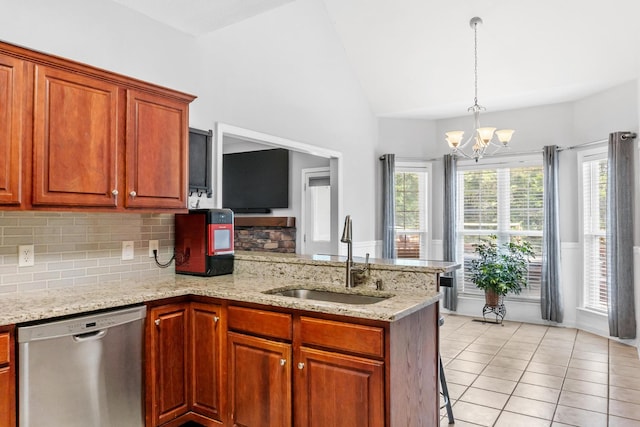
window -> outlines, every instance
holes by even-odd
[[[308,182],[309,188],[311,222],[313,225],[310,231],[312,241],[317,242],[330,242],[331,238],[331,192],[330,181],[328,177],[319,177],[321,178],[310,177]]]
[[[428,204],[430,191],[428,191],[430,165],[419,163],[398,162],[396,166],[395,179],[395,214],[396,254],[397,258],[417,258],[426,259],[428,255],[429,239],[429,229]]]
[[[606,254],[606,207],[607,185],[607,168],[606,149],[588,152],[581,157],[582,169],[582,184],[583,190],[582,194],[583,234],[583,307],[589,309],[606,313],[608,300],[606,280],[607,269]]]
[[[541,159],[537,157],[504,162],[492,165],[460,162],[458,168],[458,216],[457,221],[458,239],[457,246],[458,254],[457,259],[462,260],[464,268],[459,272],[463,277],[459,278],[462,293],[481,294],[470,279],[468,270],[475,255],[473,245],[489,235],[496,235],[500,244],[518,239],[525,239],[531,243],[536,254],[529,264],[528,286],[521,292],[520,297],[538,299],[540,295],[541,263],[543,219],[543,176]]]

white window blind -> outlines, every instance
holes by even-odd
[[[483,166],[474,165],[466,168],[462,165],[458,168],[458,209],[457,228],[458,232],[457,259],[462,260],[464,268],[460,270],[462,287],[461,292],[474,294],[483,292],[475,287],[468,273],[471,261],[475,257],[473,245],[493,234],[497,235],[499,244],[524,238],[531,243],[536,254],[529,264],[528,286],[521,292],[520,297],[538,299],[540,295],[542,231],[543,227],[543,181],[541,159],[527,161],[506,161],[500,164]]]
[[[607,165],[606,152],[601,152],[583,157],[582,166],[583,200],[583,244],[584,256],[583,275],[584,279],[583,304],[585,308],[601,312],[607,312],[607,293],[606,276],[607,272],[606,253],[606,206],[607,184]]]
[[[428,215],[429,209],[429,165],[421,163],[398,162],[396,166],[395,179],[395,235],[396,257],[401,258],[428,258],[429,237],[429,219]]]

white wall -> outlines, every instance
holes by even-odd
[[[430,159],[435,157],[442,156],[443,152],[439,151],[434,152],[436,136],[436,122],[428,120],[380,118],[378,122],[378,133],[379,139],[377,147],[378,154],[394,153],[398,158]]]
[[[640,95],[637,81],[632,81],[575,102],[500,112],[481,114],[482,124],[516,129],[511,146],[512,153],[539,151],[546,145],[568,147],[607,138],[609,133],[620,130],[637,131],[640,120],[638,106]],[[582,253],[578,209],[578,186],[577,154],[579,150],[565,150],[560,153],[560,219],[563,292],[565,300],[565,313],[564,326],[574,326],[608,336],[606,317],[594,315],[578,309],[582,274]],[[378,151],[407,155],[407,148],[419,141],[432,140],[431,146],[425,149],[421,144],[415,150],[418,156],[440,157],[449,151],[443,137],[446,130],[464,130],[468,132],[473,124],[471,114],[457,118],[421,124],[393,119],[381,119]],[[433,180],[433,237],[437,240],[442,238],[442,176],[441,159],[434,161]],[[514,301],[507,301],[508,319],[535,322],[541,322],[539,305]],[[478,316],[484,303],[480,298],[460,298],[458,309],[459,313]],[[639,280],[636,280],[636,300],[640,294]],[[636,237],[640,223],[636,221]],[[640,168],[636,172],[640,183]]]
[[[114,2],[103,0],[62,0],[58,1],[38,0],[21,0],[17,1],[3,1],[0,17],[0,40],[43,52],[60,56],[197,95],[200,67],[193,63],[198,59],[194,38],[160,24]]]
[[[374,204],[375,196],[375,145],[377,138],[377,124],[353,72],[348,65],[343,48],[320,0],[298,0],[289,4],[200,38],[198,44],[207,74],[202,84],[201,96],[196,102],[198,108],[193,110],[192,123],[198,127],[209,128],[217,121],[341,152],[343,156],[344,186],[343,198],[345,214],[351,214],[354,222],[354,241],[374,240],[377,214]]]

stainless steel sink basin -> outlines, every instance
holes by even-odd
[[[345,304],[352,304],[356,305],[361,304],[373,304],[389,298],[391,296],[372,296],[366,295],[341,293],[323,290],[295,289],[288,289],[284,290],[275,290],[265,292],[274,295],[278,295],[295,298],[312,300],[333,302]]]

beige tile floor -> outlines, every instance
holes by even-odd
[[[604,426],[615,427],[640,426],[640,362],[636,348],[579,330],[505,321],[503,326],[473,321],[472,317],[445,315],[445,321],[440,330],[440,349],[452,403],[456,426],[534,427],[541,426],[550,427],[573,426],[596,427]],[[446,411],[442,409],[441,427],[448,425]]]

